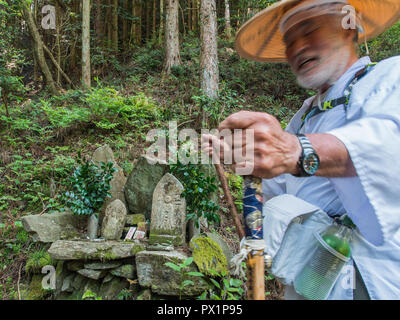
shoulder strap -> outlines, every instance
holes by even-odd
[[[317,107],[311,108],[303,115],[302,119],[303,123],[301,127],[303,126],[306,120],[320,113],[334,108],[339,105],[343,105],[344,103],[346,110],[350,99],[350,98],[354,85],[370,71],[377,63],[372,63],[367,65],[362,69],[356,73],[354,78],[352,80],[346,87],[344,91],[344,96],[334,99],[328,101],[324,101],[322,106],[322,110]]]

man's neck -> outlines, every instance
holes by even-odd
[[[347,64],[344,72],[338,76],[336,80],[340,78],[343,74],[347,72],[347,71],[353,64],[357,62],[359,58],[358,56],[354,54],[349,60],[348,64]],[[320,93],[321,94],[325,93],[333,84],[331,83],[327,83],[318,88],[318,89]]]

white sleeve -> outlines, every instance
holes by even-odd
[[[389,90],[376,90],[362,102],[362,106],[357,111],[352,113],[359,119],[350,122],[344,126],[328,132],[342,141],[346,147],[359,177],[349,178],[338,178],[330,179],[333,184],[343,204],[349,215],[366,239],[376,245],[381,245],[385,241],[391,239],[400,227],[400,167],[399,163],[400,155],[400,89],[394,83]]]

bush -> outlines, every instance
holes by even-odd
[[[61,201],[70,208],[73,213],[79,215],[91,215],[100,209],[107,197],[111,197],[109,191],[111,187],[110,182],[113,177],[113,172],[117,171],[112,162],[105,163],[101,162],[100,168],[90,161],[83,161],[79,156],[78,161],[79,165],[75,170],[69,181],[69,190],[61,196]]]

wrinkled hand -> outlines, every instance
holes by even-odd
[[[265,178],[272,178],[285,173],[297,173],[297,162],[301,153],[301,146],[296,136],[286,132],[282,129],[277,119],[270,114],[259,112],[241,111],[230,116],[219,125],[220,137],[207,134],[202,135],[202,148],[205,153],[213,157],[214,161],[218,156],[225,164],[229,164],[229,160],[232,159],[233,168],[238,175],[245,168],[251,167],[253,170],[245,175],[251,174],[258,177]],[[238,129],[242,129],[240,134]]]

